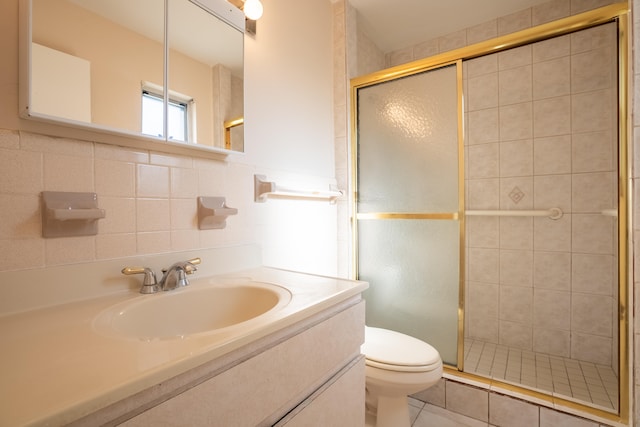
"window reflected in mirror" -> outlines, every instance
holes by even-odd
[[[142,134],[163,137],[164,133],[163,119],[164,113],[164,101],[163,97],[147,91],[143,91],[142,96]],[[174,100],[170,98],[168,102],[168,138],[175,141],[188,142],[188,104]]]

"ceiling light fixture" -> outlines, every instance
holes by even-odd
[[[246,18],[252,20],[257,20],[262,16],[263,12],[263,6],[260,0],[227,0],[239,9],[242,10]]]
[[[251,20],[258,20],[262,16],[263,12],[263,6],[260,0],[245,0],[243,10],[247,18]]]

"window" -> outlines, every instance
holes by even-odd
[[[168,139],[173,141],[186,142],[195,141],[195,133],[194,112],[195,106],[192,98],[172,92],[170,94],[168,106]],[[143,83],[142,94],[142,134],[163,137],[163,101],[162,88],[158,86],[147,83]]]

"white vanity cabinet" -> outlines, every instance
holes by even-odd
[[[219,361],[213,361],[207,366],[200,367],[164,384],[119,403],[121,413],[123,405],[137,408],[108,421],[109,410],[79,420],[78,424],[103,423],[130,427],[139,426],[283,426],[291,427],[325,425],[350,427],[364,425],[364,360],[359,350],[364,338],[364,302],[357,296],[238,350]]]
[[[25,284],[14,297],[0,302],[0,336],[3,350],[0,356],[0,426],[225,426],[295,426],[308,425],[355,426],[364,424],[364,370],[360,348],[364,340],[364,304],[361,295],[369,283],[261,266],[244,268],[232,261],[252,252],[251,248],[239,247],[235,253],[229,249],[184,253],[180,259],[202,258],[201,276],[193,279],[189,287],[159,295],[141,295],[123,280],[118,293],[110,288],[113,274],[121,269],[121,260],[37,271],[0,273],[0,282]],[[125,312],[127,308],[155,307],[175,315],[167,325],[174,327],[189,321],[185,307],[204,318],[217,307],[241,311],[240,302],[218,292],[215,298],[229,298],[193,303],[216,289],[236,289],[252,287],[278,288],[278,304],[262,315],[221,328],[164,335],[161,328],[151,340],[137,328],[130,329],[110,320],[113,313]],[[33,306],[24,304],[43,281],[69,284],[66,297],[39,308],[43,300],[31,298]],[[141,317],[134,317],[130,326],[137,326],[138,319],[156,319],[157,313],[145,311]],[[169,254],[156,265],[170,265],[175,262],[176,254]],[[85,293],[71,290],[84,289],[88,282],[92,287]]]

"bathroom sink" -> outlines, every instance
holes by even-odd
[[[280,286],[261,282],[245,282],[230,284],[217,284],[197,287],[193,285],[182,289],[137,297],[131,300],[117,304],[102,312],[94,321],[94,326],[98,331],[119,337],[144,340],[186,338],[197,334],[227,331],[248,322],[287,304],[291,298],[290,292]]]

